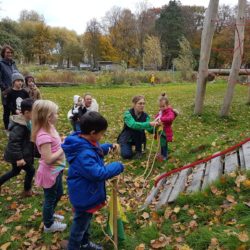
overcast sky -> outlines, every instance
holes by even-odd
[[[20,11],[24,9],[29,10],[35,10],[40,14],[44,15],[46,23],[51,26],[66,27],[69,29],[75,30],[78,34],[84,33],[86,26],[87,22],[93,18],[96,18],[99,22],[103,16],[104,17],[106,12],[114,6],[118,6],[124,8],[128,8],[135,12],[137,2],[143,2],[139,0],[90,0],[86,1],[82,0],[0,0],[0,18],[7,17],[11,18],[13,20],[17,20],[19,17]],[[208,6],[209,0],[181,0],[182,5],[203,5],[206,7]],[[148,5],[152,7],[160,7],[163,5],[168,4],[169,0],[147,0]],[[224,4],[235,5],[238,3],[238,0],[220,0],[220,4]]]

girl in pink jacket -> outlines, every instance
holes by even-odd
[[[178,114],[178,111],[173,109],[170,105],[167,97],[165,93],[163,93],[159,98],[159,106],[160,110],[158,114],[156,115],[156,119],[154,120],[161,122],[163,130],[158,133],[160,136],[160,140],[161,152],[158,158],[160,161],[167,160],[168,154],[168,142],[172,142],[173,138],[173,135],[172,124]]]

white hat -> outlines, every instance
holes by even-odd
[[[73,100],[74,104],[77,104],[79,100],[79,98],[82,98],[78,95],[74,95]]]

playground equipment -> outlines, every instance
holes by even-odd
[[[156,179],[155,184],[147,198],[144,204],[143,208],[145,208],[153,202],[156,208],[157,209],[166,204],[175,201],[179,194],[184,192],[188,193],[200,191],[204,189],[211,183],[217,179],[224,174],[228,174],[235,171],[240,170],[250,170],[250,138],[247,139],[234,146],[198,161],[187,165],[180,168],[175,169],[169,172],[163,174]]]
[[[206,84],[208,79],[212,79],[210,70],[210,76],[208,66],[210,58],[213,37],[216,25],[217,19],[219,0],[210,0],[208,8],[206,12],[202,34],[199,67],[197,79],[197,87],[196,92],[194,114],[200,114],[202,113],[205,95],[206,89]],[[243,73],[241,69],[244,47],[244,36],[246,17],[246,0],[238,0],[238,12],[235,24],[235,40],[233,52],[233,59],[231,69],[229,75],[228,84],[220,114],[222,116],[226,116],[228,115],[234,92],[235,84],[237,83],[239,72]],[[245,70],[245,74],[249,75],[247,70]],[[248,100],[250,100],[250,89],[249,94]]]

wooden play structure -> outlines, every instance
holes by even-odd
[[[152,204],[157,210],[163,206],[176,200],[180,193],[188,193],[201,191],[224,174],[228,174],[235,171],[250,171],[250,138],[249,138],[225,150],[193,163],[163,174],[156,179],[155,184],[148,196],[144,204],[143,209]]]
[[[221,70],[209,70],[208,68],[210,57],[212,45],[213,38],[216,25],[218,12],[219,0],[210,0],[209,5],[207,9],[202,33],[201,44],[199,67],[197,78],[197,87],[196,92],[194,113],[198,115],[202,113],[206,89],[206,84],[208,80],[213,80],[214,76],[221,73]],[[227,90],[226,91],[220,114],[220,116],[228,116],[234,92],[235,86],[237,82],[239,73],[246,75],[250,75],[249,71],[245,69],[241,69],[242,62],[244,49],[244,35],[246,19],[246,8],[247,4],[246,0],[238,0],[238,12],[237,17],[235,21],[235,38],[233,54],[233,59],[231,67],[229,74]],[[250,88],[249,86],[248,97],[248,101],[250,104]]]

